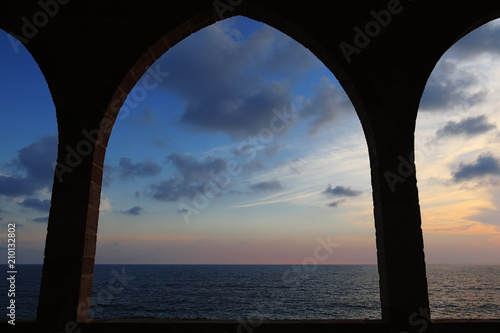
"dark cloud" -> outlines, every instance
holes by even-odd
[[[255,192],[274,191],[279,191],[283,189],[282,185],[281,184],[278,180],[270,180],[272,181],[261,182],[253,184],[250,187],[251,190]]]
[[[338,205],[346,201],[346,199],[341,199],[336,201],[335,201],[328,204],[327,205],[328,207],[332,207],[333,208],[338,207]]]
[[[328,78],[324,77],[320,80],[320,84],[316,87],[315,96],[311,99],[304,100],[300,111],[301,117],[305,119],[310,119],[309,130],[309,134],[315,134],[320,128],[337,120],[339,116],[350,113],[354,114],[355,112],[351,102],[343,89],[336,87]]]
[[[218,190],[220,193],[220,187],[216,184],[220,181],[215,177],[226,170],[226,160],[210,156],[202,160],[195,160],[191,155],[185,155],[173,153],[168,156],[167,161],[172,164],[177,174],[169,179],[150,185],[148,193],[158,200],[165,201],[177,201],[183,198],[193,199],[199,193],[203,194],[207,193],[210,195],[218,195],[218,192],[214,194],[212,192]]]
[[[150,161],[137,163],[133,163],[129,158],[122,157],[119,163],[119,167],[120,177],[125,180],[133,179],[136,177],[148,177],[158,175],[162,170],[161,166],[160,166],[154,162]]]
[[[233,34],[226,29],[227,25],[223,23],[210,26],[183,40],[178,47],[171,49],[162,59],[162,68],[170,73],[176,80],[164,80],[162,87],[173,92],[185,102],[185,109],[179,121],[210,132],[223,132],[235,138],[242,138],[258,134],[264,128],[268,128],[274,116],[273,110],[285,108],[292,111],[292,98],[290,91],[293,79],[310,68],[317,60],[307,49],[287,36],[268,26],[264,26],[253,34],[245,41],[241,41],[237,35]]]
[[[0,195],[11,196],[13,197],[25,195],[29,196],[46,187],[51,187],[54,175],[54,168],[51,164],[56,160],[57,152],[57,136],[46,136],[26,147],[19,150],[17,155],[8,166],[14,169],[13,175],[0,175]]]
[[[429,79],[426,86],[420,102],[420,109],[424,111],[446,110],[450,110],[457,107],[470,108],[482,103],[486,97],[486,89],[480,83],[477,77],[472,73],[463,70],[459,70],[452,60],[443,60],[437,65]]]
[[[39,217],[32,220],[32,222],[39,223],[48,223],[49,216],[45,216],[47,217]]]
[[[135,206],[125,211],[119,211],[119,212],[124,214],[138,216],[142,214],[144,209],[142,209],[144,208],[139,206]]]
[[[50,208],[51,202],[50,200],[41,200],[34,198],[27,198],[21,203],[19,204],[24,207],[29,208],[44,212],[48,212]]]
[[[483,54],[500,55],[500,25],[486,24],[471,32],[465,36],[456,43],[451,50],[452,54],[463,59],[466,57],[471,58]]]
[[[458,182],[471,179],[489,175],[500,175],[500,164],[498,159],[494,157],[491,153],[486,153],[479,156],[475,162],[469,164],[461,163],[456,171],[452,173],[453,179]]]
[[[458,122],[452,121],[448,122],[443,128],[439,129],[436,133],[437,137],[441,137],[459,135],[463,134],[468,136],[472,136],[484,133],[491,130],[496,128],[496,126],[490,123],[485,115],[480,115],[482,116],[470,117],[465,119]]]
[[[197,127],[214,132],[224,132],[235,138],[241,138],[252,135],[256,135],[262,130],[270,127],[271,120],[274,116],[273,110],[280,106],[285,106],[291,109],[291,96],[282,83],[275,82],[271,82],[263,89],[249,96],[240,97],[240,100],[236,100],[237,96],[211,96],[201,103],[196,105],[189,103],[184,114],[180,120],[189,123]],[[219,100],[232,98],[231,101],[221,101]]]
[[[334,187],[333,189],[330,183],[325,190],[322,193],[330,197],[337,196],[342,196],[353,197],[361,195],[362,193],[361,191],[353,190],[349,187],[339,186]]]

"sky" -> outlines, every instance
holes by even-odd
[[[322,264],[376,264],[375,232],[367,145],[359,120],[349,99],[331,72],[306,48],[270,26],[239,16],[216,23],[188,37],[166,52],[149,70],[160,74],[146,73],[131,92],[119,114],[108,145],[102,190],[96,263],[193,264],[298,264],[313,261]],[[427,263],[500,263],[500,152],[500,121],[497,116],[500,111],[500,21],[493,21],[464,37],[443,56],[430,77],[421,101],[416,130],[416,165]],[[0,113],[4,122],[0,134],[0,254],[6,259],[7,223],[16,222],[18,263],[42,263],[57,146],[57,126],[54,106],[44,77],[30,54],[4,32],[0,30]]]

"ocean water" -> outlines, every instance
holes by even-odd
[[[326,265],[322,266],[264,265],[96,265],[93,284],[91,318],[193,318],[226,319],[256,318],[265,319],[380,319],[380,304],[377,269],[376,265]],[[432,318],[500,318],[500,265],[428,265],[427,270]],[[16,292],[17,318],[35,318],[42,265],[17,265]],[[0,306],[6,308],[8,300],[6,279],[1,280]]]

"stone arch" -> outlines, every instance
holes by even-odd
[[[128,103],[130,100],[126,102],[125,101],[123,108],[118,115],[118,119],[116,123],[117,126],[120,121],[120,119],[124,119],[124,113],[123,115],[124,110],[126,115],[127,114],[126,112],[127,108]],[[128,99],[129,97],[133,102],[134,100],[133,96],[134,97],[135,95],[134,90],[140,86],[144,87],[144,83],[139,80],[137,84],[128,95]],[[149,71],[146,71],[142,78],[143,79],[147,76],[151,77],[150,71],[155,69],[155,64],[154,64],[150,67]],[[166,61],[161,64],[162,65],[160,70],[167,70],[168,66],[168,64]],[[355,132],[360,139],[362,136],[361,132],[358,130],[360,129],[359,127],[355,128],[359,131]],[[372,250],[374,249],[373,245],[374,241],[374,237],[371,241],[372,242],[373,241],[371,248],[371,252],[374,256],[375,252]],[[111,152],[110,148],[112,147],[109,144],[107,148],[108,153],[108,157]],[[371,202],[368,202],[366,207],[365,205],[365,207],[369,209]],[[362,155],[366,162],[368,160],[366,159],[367,155]],[[359,121],[354,115],[353,117],[354,121]],[[99,221],[100,225],[101,225],[103,221],[101,217]],[[363,150],[362,146],[360,149],[364,153],[367,151]],[[366,172],[369,170],[365,167],[363,170]],[[171,77],[166,77],[167,80],[171,79]],[[96,257],[99,262],[99,255]],[[149,81],[154,82],[154,78]],[[138,93],[137,95],[143,95],[142,93]],[[120,146],[123,146],[123,143],[120,143]],[[115,127],[115,132],[118,128]],[[163,111],[167,111],[168,113],[168,110],[161,110]],[[113,146],[117,148],[118,145]],[[113,138],[109,139],[113,141]],[[364,174],[368,176],[368,173]],[[369,229],[369,233],[372,229]],[[106,164],[108,163],[110,162],[106,162]],[[129,156],[132,157],[132,156],[134,155]],[[377,312],[380,313],[380,311]],[[357,125],[359,124],[354,124]]]
[[[95,253],[99,207],[104,158],[108,140],[120,109],[131,90],[148,69],[162,55],[171,47],[189,35],[215,22],[219,19],[215,10],[211,8],[210,10],[194,15],[168,32],[162,37],[151,45],[125,73],[104,112],[96,112],[90,117],[86,118],[86,125],[80,131],[80,135],[74,138],[74,133],[67,133],[69,140],[64,140],[65,133],[59,133],[63,137],[60,143],[59,151],[65,151],[65,154],[60,154],[60,167],[56,172],[56,176],[59,180],[60,186],[74,186],[73,181],[78,182],[81,186],[88,187],[78,179],[91,179],[90,188],[81,191],[89,202],[86,208],[82,207],[79,214],[83,216],[87,216],[82,227],[86,231],[82,239],[84,256],[81,264],[73,268],[75,272],[83,267],[85,280],[80,286],[80,293],[75,321],[86,320],[89,312],[90,302],[91,275]],[[329,54],[317,41],[303,33],[299,27],[284,19],[257,7],[252,8],[249,4],[239,10],[235,9],[233,15],[242,15],[258,20],[275,27],[284,32],[310,49],[316,57],[325,63],[330,70],[334,69],[336,75],[344,89],[350,97],[356,95],[356,90],[342,69],[339,60]],[[63,108],[59,108],[58,119],[62,122],[66,121],[68,111]],[[41,297],[38,316],[42,318],[42,310],[50,306],[42,306],[45,298]],[[58,202],[63,202],[56,192],[53,201]],[[44,267],[50,268],[47,253]],[[48,244],[52,234],[49,227],[49,234],[47,238]],[[55,221],[57,213],[53,213],[50,218]],[[67,119],[73,124],[76,119]],[[61,195],[70,190],[66,188]],[[55,206],[54,212],[60,207]],[[104,105],[95,103],[99,107]]]
[[[282,2],[261,2],[261,7],[243,3],[235,8],[231,15],[243,14],[255,19],[279,12],[314,37],[319,46],[313,53],[330,68],[343,68],[336,75],[351,99],[360,117],[368,143],[371,168],[383,318],[395,331],[408,330],[408,318],[428,303],[417,189],[415,175],[410,171],[414,161],[407,161],[411,168],[402,170],[406,175],[395,195],[386,181],[387,172],[398,172],[401,165],[400,156],[405,159],[414,149],[413,137],[419,100],[434,65],[447,48],[462,35],[480,23],[500,15],[499,3],[464,0],[444,1],[439,3],[421,2],[406,2],[405,19],[396,20],[348,66],[337,47],[342,40],[353,40],[352,28],[370,21],[370,10],[387,6],[387,1],[367,1],[304,4],[283,6]],[[44,268],[37,321],[48,330],[66,330],[70,321],[85,321],[91,286],[104,155],[108,133],[99,139],[99,132],[111,131],[115,119],[109,113],[112,101],[131,89],[137,79],[123,82],[125,75],[148,49],[170,31],[197,16],[196,22],[214,22],[216,15],[211,1],[174,2],[162,5],[152,5],[148,2],[121,1],[102,1],[99,6],[87,3],[58,0],[60,12],[27,45],[47,79],[56,107],[60,135],[58,163],[61,169],[72,155],[68,149],[88,148],[76,163],[73,153],[74,167],[64,173],[64,182],[55,182],[46,245]],[[8,2],[0,4],[0,27],[22,36],[22,19],[40,10],[39,2],[23,1],[15,4]],[[329,32],[337,29],[340,33],[332,38]],[[268,21],[285,33],[285,28]],[[99,125],[106,118],[106,130]],[[123,90],[115,97],[118,85]],[[308,44],[296,37],[303,45]]]

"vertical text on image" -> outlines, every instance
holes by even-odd
[[[16,267],[16,227],[15,223],[10,223],[7,225],[8,231],[8,247],[8,255],[7,259],[8,265],[7,275],[8,287],[7,295],[9,299],[7,310],[7,317],[11,319],[7,322],[12,325],[15,325],[16,313],[16,293],[16,276],[17,272]]]

